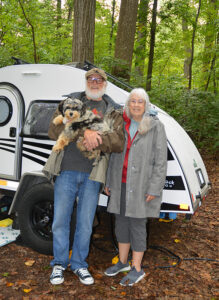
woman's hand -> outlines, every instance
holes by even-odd
[[[106,195],[110,196],[110,191],[109,187],[105,187],[104,190],[104,191],[106,194]]]
[[[149,202],[155,198],[155,196],[146,194],[146,202]]]

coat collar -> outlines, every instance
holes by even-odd
[[[149,131],[156,125],[156,121],[158,118],[154,116],[146,115],[146,116],[144,115],[140,123],[139,122],[138,132],[140,135],[144,135]],[[123,113],[123,118],[125,123],[130,125],[131,121],[130,117],[129,119],[125,111]]]

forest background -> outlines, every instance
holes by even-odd
[[[219,116],[218,81],[218,66],[217,55],[219,40],[218,23],[219,25],[218,10],[219,6],[217,0],[92,0],[0,0],[0,68],[14,63],[12,56],[21,59],[29,63],[38,63],[67,64],[71,62],[83,62],[87,60],[134,87],[144,87],[148,92],[152,103],[157,105],[176,119],[185,129],[200,150],[211,153],[215,156],[218,154],[219,138],[218,124]]]

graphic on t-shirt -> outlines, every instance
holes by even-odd
[[[99,112],[95,107],[93,110],[92,108],[92,112],[96,115],[99,115],[103,120],[103,114],[100,110]]]

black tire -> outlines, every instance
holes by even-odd
[[[18,210],[18,221],[22,239],[25,244],[40,253],[44,254],[53,255],[52,230],[53,215],[54,203],[54,193],[53,186],[48,183],[42,183],[33,186],[24,196],[19,205]],[[73,213],[71,218],[70,231],[70,249],[72,246],[73,242],[76,223],[76,217],[77,205],[75,200],[75,203]]]
[[[47,254],[52,255],[53,252],[52,237],[53,206],[54,201],[53,199],[54,195],[53,186],[47,183],[41,183],[33,186],[24,196],[19,205],[18,210],[18,218],[21,235],[23,241],[26,245],[43,254]]]

